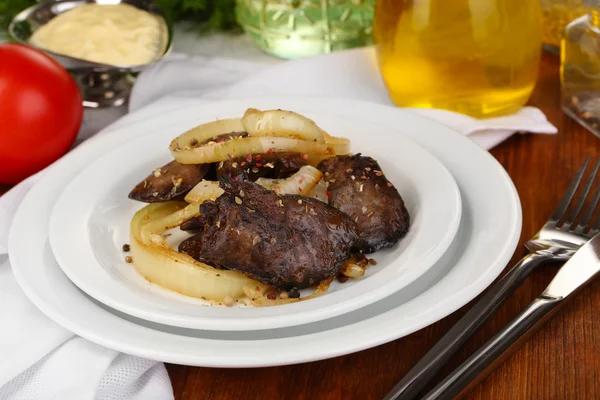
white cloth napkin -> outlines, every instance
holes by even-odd
[[[134,111],[169,93],[175,96],[201,98],[212,100],[272,95],[290,95],[321,96],[347,98],[392,105],[378,70],[373,48],[362,48],[277,64],[202,57],[188,57],[178,54],[172,59],[158,64],[141,74],[131,96],[130,110]],[[440,122],[470,137],[483,148],[490,149],[516,132],[526,132],[554,134],[557,130],[536,107],[526,107],[509,116],[479,120],[460,114],[443,110],[419,109],[409,110]]]
[[[0,361],[0,399],[169,399],[173,397],[170,382],[163,364],[118,353],[91,343],[70,333],[47,318],[30,303],[16,284],[6,255],[10,222],[23,197],[44,172],[41,172],[18,185],[0,198]],[[372,49],[360,49],[273,65],[273,61],[262,63],[211,57],[190,57],[175,55],[142,73],[131,96],[129,114],[101,132],[107,134],[116,127],[122,127],[156,114],[157,110],[165,111],[179,108],[189,96],[210,100],[267,95],[301,95],[352,98],[386,104],[391,104],[376,67]],[[448,111],[414,109],[415,112],[437,120],[471,137],[483,147],[490,148],[517,131],[544,133],[556,133],[555,129],[538,109],[526,106],[515,115],[485,120],[478,120]]]
[[[173,392],[168,374],[163,363],[131,356],[97,345],[75,335],[47,318],[27,299],[15,280],[7,255],[9,226],[22,199],[45,172],[44,170],[22,182],[0,197],[0,400],[93,400],[173,400]],[[126,117],[99,133],[107,135],[112,129],[128,124]]]

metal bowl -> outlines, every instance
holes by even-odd
[[[65,0],[51,1],[46,0],[24,10],[17,15],[11,22],[8,30],[11,37],[16,41],[38,49],[52,56],[72,74],[81,89],[85,107],[96,108],[122,105],[128,98],[137,73],[141,72],[144,68],[160,60],[170,52],[172,46],[173,28],[167,21],[163,13],[149,0]],[[102,5],[111,5],[124,3],[149,12],[162,19],[164,23],[164,29],[159,48],[165,49],[150,62],[144,65],[128,66],[97,63],[60,54],[38,47],[29,42],[30,37],[35,31],[58,15],[86,3],[94,3]]]

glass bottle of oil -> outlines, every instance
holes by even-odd
[[[561,72],[562,106],[565,112],[593,133],[600,137],[600,0],[586,0],[585,4],[588,8],[588,13],[572,22],[565,28],[561,45]]]
[[[482,118],[513,113],[526,103],[535,85],[541,46],[541,14],[539,0],[377,0],[375,12],[374,35],[380,68],[392,99],[400,106],[436,108],[446,109]]]

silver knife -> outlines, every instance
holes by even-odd
[[[542,294],[535,299],[528,307],[430,391],[421,399],[452,399],[467,392],[486,377],[553,315],[564,301],[596,277],[600,271],[600,234],[597,234],[576,252],[574,256],[560,268],[557,274]]]

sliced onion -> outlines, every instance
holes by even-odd
[[[348,277],[359,277],[364,275],[366,270],[370,264],[371,260],[370,260],[363,254],[357,254],[346,260],[343,266],[340,270],[340,274],[344,275]]]
[[[224,301],[227,296],[236,299],[243,298],[248,287],[266,291],[266,286],[236,271],[219,270],[198,261],[187,255],[176,251],[168,245],[161,235],[164,224],[150,227],[150,222],[163,221],[175,213],[186,209],[190,206],[182,208],[183,204],[179,202],[151,203],[135,214],[131,222],[130,239],[130,251],[135,269],[149,281],[168,289],[185,295],[220,302]]]
[[[265,136],[288,137],[318,142],[327,144],[333,155],[341,155],[348,154],[350,150],[350,141],[345,138],[334,137],[323,130],[312,120],[297,113],[291,111],[277,110],[272,110],[262,111],[250,108],[247,111],[240,121],[250,136]]]
[[[195,147],[199,144],[223,134],[238,132],[244,132],[244,128],[239,117],[230,119],[219,120],[212,122],[200,125],[189,130],[179,136],[172,141],[170,147],[171,150],[178,149],[187,149]]]
[[[296,194],[314,197],[327,203],[326,186],[322,179],[322,172],[311,166],[303,166],[301,169],[291,176],[285,179],[276,179],[260,178],[255,182],[265,188],[275,191],[280,194]],[[207,200],[215,200],[225,192],[219,186],[219,182],[213,181],[202,180],[185,196],[185,201],[191,204],[184,209],[177,211],[165,221],[157,221],[152,223],[158,226],[169,224],[169,229],[182,223],[181,219],[186,218],[191,218],[199,213],[198,205]]]
[[[242,119],[237,118],[222,120],[200,125],[186,132],[173,140],[170,146],[171,153],[178,162],[185,164],[197,164],[217,162],[226,160],[230,157],[238,157],[254,154],[269,152],[299,152],[307,154],[310,158],[311,165],[315,165],[323,159],[334,155],[347,154],[350,150],[350,140],[343,138],[333,137],[317,126],[315,122],[299,114],[289,111],[277,110],[261,111],[253,109],[249,109]],[[218,143],[209,140],[223,134],[247,131],[250,137],[233,139]]]
[[[312,197],[325,203],[328,204],[329,200],[329,199],[327,195],[327,186],[325,180],[326,179],[321,179],[316,186],[313,187],[313,188],[308,194],[309,197]]]
[[[207,200],[214,200],[223,194],[225,192],[219,186],[219,182],[213,181],[201,180],[185,197],[185,201],[189,203],[201,203]]]
[[[158,212],[154,213],[146,219],[140,232],[141,236],[144,241],[149,241],[152,235],[153,234],[161,233],[178,226],[184,222],[200,214],[199,207],[199,203],[195,204],[187,204],[183,202],[174,201],[170,203],[169,201],[172,212],[159,217]]]
[[[301,167],[296,173],[285,179],[273,179],[261,178],[257,179],[256,183],[266,188],[274,191],[280,194],[291,194],[308,195],[311,190],[316,186],[323,176],[321,171],[309,165]]]
[[[231,157],[240,157],[255,154],[277,152],[293,152],[321,154],[329,154],[332,150],[324,143],[319,143],[303,140],[279,137],[247,137],[243,138],[236,138],[219,143],[209,143],[193,148],[183,148],[171,146],[170,150],[174,158],[179,162],[183,164],[200,164],[216,162],[227,160]]]
[[[334,155],[347,155],[350,151],[350,140],[345,138],[335,137],[331,136],[327,133],[325,133],[325,139],[324,137],[325,142],[330,150]]]
[[[345,268],[340,272],[344,275],[350,277],[356,277],[363,276],[365,273],[366,268],[354,263],[346,263]]]
[[[326,154],[308,154],[307,163],[312,166],[317,167],[321,161],[335,156],[335,154],[333,154],[333,150],[329,149],[330,153]]]
[[[241,121],[242,124],[250,136],[269,136],[286,137],[318,142],[323,144],[324,140],[324,131],[321,130],[314,121],[299,114],[291,111],[277,110],[272,110],[262,111],[252,108],[247,110]]]

